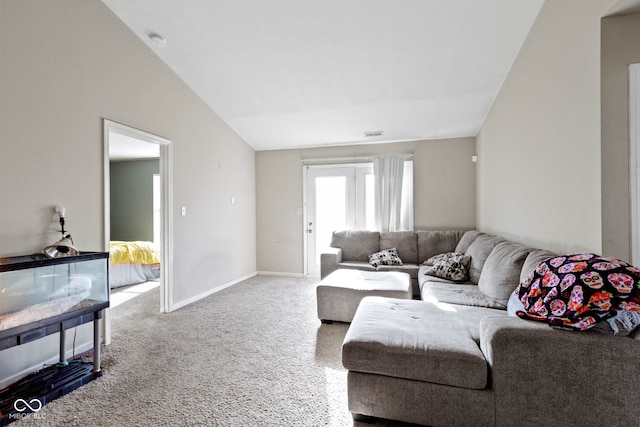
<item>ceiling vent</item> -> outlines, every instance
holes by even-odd
[[[369,132],[364,132],[364,136],[367,137],[378,137],[383,135],[383,131],[367,131]]]

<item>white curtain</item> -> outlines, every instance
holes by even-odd
[[[380,232],[409,230],[413,229],[413,213],[412,200],[410,202],[411,207],[407,206],[403,210],[403,180],[405,168],[405,156],[385,156],[375,158],[373,162],[374,167],[375,195],[375,219],[376,227]],[[411,186],[410,191],[404,191],[406,198],[413,194],[412,187],[412,177],[410,177]],[[404,200],[406,205],[407,200]]]

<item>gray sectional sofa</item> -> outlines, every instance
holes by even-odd
[[[333,268],[362,268],[370,270],[364,256],[377,250],[395,246],[400,254],[413,256],[411,264],[399,270],[409,272],[416,281],[419,298],[411,300],[367,296],[360,303],[344,340],[342,352],[343,365],[348,371],[348,406],[355,418],[383,418],[434,426],[476,425],[485,426],[535,425],[540,426],[640,425],[640,385],[640,334],[625,336],[604,335],[594,331],[579,332],[554,329],[543,323],[522,319],[507,312],[509,296],[539,262],[556,254],[474,231],[419,231],[400,233],[342,232],[334,234],[334,250],[322,257],[323,276]],[[446,252],[462,252],[471,257],[468,282],[459,283],[424,274],[428,267],[419,265],[432,255]]]
[[[321,255],[321,278],[323,279],[336,269],[356,269],[368,271],[396,271],[408,273],[411,278],[415,297],[420,297],[420,291],[418,277],[419,270],[424,261],[435,255],[453,251],[466,231],[412,231],[390,232],[382,233],[371,231],[340,231],[333,233],[330,246]],[[403,265],[381,265],[375,268],[369,264],[369,255],[390,248],[396,248],[399,256],[403,260]]]

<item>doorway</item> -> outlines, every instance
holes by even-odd
[[[155,189],[157,195],[154,199],[153,211],[150,216],[149,223],[149,238],[144,240],[159,240],[160,264],[160,300],[159,309],[162,313],[171,311],[172,301],[172,273],[171,269],[172,249],[172,228],[171,211],[172,201],[171,180],[172,148],[171,141],[165,138],[118,123],[105,119],[103,127],[104,137],[104,207],[105,250],[109,250],[112,235],[111,182],[111,162],[116,156],[120,158],[138,159],[154,157],[158,159],[157,168],[157,178],[150,176],[150,187]],[[105,311],[104,331],[105,343],[109,343],[111,339],[111,328],[109,310]]]

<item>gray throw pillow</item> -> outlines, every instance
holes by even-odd
[[[425,274],[434,276],[454,281],[466,281],[469,277],[469,267],[471,263],[471,257],[461,254],[445,254],[450,256],[438,258],[434,263],[434,264],[425,270]]]

